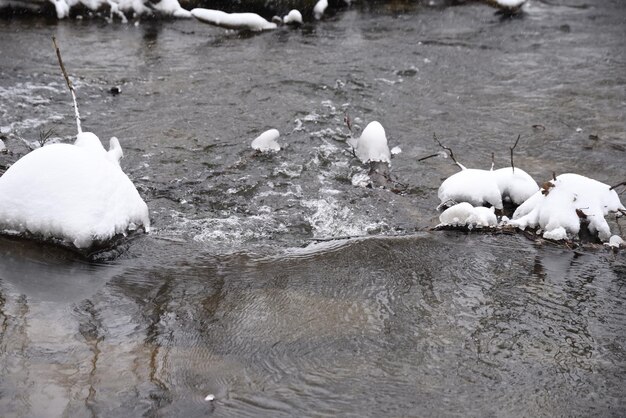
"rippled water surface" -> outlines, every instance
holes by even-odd
[[[416,160],[439,151],[431,139],[434,131],[468,167],[489,168],[493,151],[497,167],[509,165],[509,146],[521,135],[514,162],[540,181],[570,170],[615,185],[626,177],[626,7],[621,1],[532,2],[523,18],[503,20],[478,3],[441,9],[401,3],[376,6],[356,5],[311,25],[253,35],[239,35],[191,21],[146,21],[127,25],[90,19],[57,22],[25,18],[0,21],[0,132],[9,152],[0,156],[0,172],[30,150],[29,145],[50,128],[56,140],[71,141],[75,129],[69,95],[60,75],[49,37],[55,34],[76,87],[84,126],[105,141],[117,135],[126,153],[122,165],[150,207],[154,232],[125,241],[113,252],[90,263],[63,249],[0,237],[0,415],[5,416],[478,416],[624,416],[626,412],[626,257],[601,248],[574,251],[559,245],[534,243],[521,235],[484,235],[426,231],[437,223],[437,187],[456,168],[446,159]],[[367,172],[347,151],[344,112],[360,130],[373,119],[382,122],[391,145],[403,148],[392,164],[393,185],[383,188],[354,187],[352,179]],[[280,130],[283,150],[274,156],[256,156],[249,142],[269,127]],[[122,87],[119,96],[108,92],[113,85]]]

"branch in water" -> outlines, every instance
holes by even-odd
[[[55,36],[52,36],[53,45],[55,49],[58,60],[61,70],[72,96],[75,113],[76,120],[78,133],[82,133],[81,120],[78,108],[75,91],[70,79],[64,66],[62,59],[60,50],[57,44]]]
[[[521,134],[517,136],[517,138],[513,146],[513,147],[510,148],[510,155],[512,172],[514,173],[514,165],[513,154],[514,150],[518,144],[519,140],[520,140]]]
[[[467,168],[458,162],[454,156],[453,152],[450,148],[443,145],[439,140],[436,135],[436,133],[433,133],[433,138],[436,143],[443,149],[448,152],[449,155],[456,165],[462,169],[460,170],[464,170]]]

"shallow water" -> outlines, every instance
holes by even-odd
[[[626,293],[626,258],[602,249],[577,251],[531,242],[522,236],[420,232],[436,224],[437,189],[442,179],[456,171],[448,159],[416,160],[438,150],[431,139],[434,131],[467,166],[488,168],[494,151],[497,167],[509,165],[509,148],[521,133],[514,161],[540,182],[556,173],[574,171],[613,185],[624,180],[626,85],[626,9],[619,1],[532,3],[523,19],[502,20],[480,4],[438,9],[419,6],[356,6],[301,29],[242,36],[191,21],[141,21],[138,26],[90,20],[53,22],[42,19],[4,20],[0,26],[0,126],[9,154],[0,154],[0,171],[29,151],[27,144],[52,127],[55,137],[69,141],[75,132],[71,103],[56,63],[49,36],[57,36],[67,68],[76,83],[84,127],[104,140],[117,135],[126,153],[121,163],[149,205],[155,231],[122,244],[111,261],[86,262],[60,249],[4,238],[0,240],[0,406],[1,416],[326,416],[623,416],[626,412]],[[345,111],[361,129],[373,119],[383,123],[391,145],[403,148],[390,169],[406,193],[354,187],[350,179],[364,171],[346,150]],[[269,127],[279,129],[284,150],[273,156],[255,156],[248,144]],[[362,236],[358,239],[324,241],[342,236]],[[122,92],[114,97],[108,89],[120,85]]]

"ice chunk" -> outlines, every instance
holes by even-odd
[[[280,135],[278,130],[274,129],[271,129],[264,132],[256,138],[255,138],[251,144],[251,147],[256,150],[263,152],[275,151],[276,152],[280,150],[280,146],[276,140],[278,139]]]
[[[228,29],[240,30],[257,31],[269,30],[278,28],[276,24],[268,21],[259,15],[254,13],[226,13],[222,11],[200,8],[191,9],[192,16],[202,22]]]
[[[375,121],[369,123],[355,143],[355,152],[357,156],[363,163],[372,162],[390,162],[391,154],[388,145],[385,130],[379,122]]]
[[[93,133],[85,132],[79,134],[75,144],[54,144],[42,147],[24,156],[11,166],[0,179],[0,232],[15,231],[70,243],[79,248],[90,247],[94,241],[106,241],[117,235],[142,225],[147,232],[150,224],[147,206],[128,177],[121,169],[118,162],[121,155],[121,148],[117,140],[112,141],[113,148],[107,153]]]

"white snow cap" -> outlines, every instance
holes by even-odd
[[[496,170],[467,169],[465,168],[446,179],[439,188],[438,195],[443,205],[449,201],[470,203],[475,206],[480,206],[488,204],[498,209],[503,209],[503,201],[509,200],[518,206],[540,189],[537,184],[525,171],[518,168],[507,167]]]
[[[610,247],[617,248],[624,245],[626,243],[625,242],[621,237],[617,235],[612,235],[614,236],[611,236],[608,242],[608,244]]]
[[[589,222],[588,227],[591,233],[597,234],[600,240],[607,241],[611,235],[609,227],[604,217],[610,213],[620,210],[626,210],[620,201],[618,194],[608,185],[578,174],[567,173],[557,176],[555,180],[546,183],[545,188],[537,192],[516,209],[510,224],[522,229],[539,227],[544,230],[543,237],[557,240],[578,235],[582,218]]]
[[[275,29],[278,28],[276,24],[268,21],[259,15],[254,13],[226,13],[222,11],[202,8],[196,8],[191,10],[192,16],[202,22],[228,29],[239,30],[259,31]]]
[[[10,233],[27,233],[37,235],[47,239],[51,238],[73,244],[76,248],[87,248],[95,241],[106,241],[118,234],[122,234],[142,226],[148,232],[150,224],[147,206],[128,177],[121,169],[118,162],[123,153],[116,138],[111,140],[112,147],[107,153],[94,133],[84,132],[78,135],[76,144],[54,144],[42,147],[24,156],[9,168],[0,179],[0,231]]]
[[[497,226],[497,220],[494,207],[488,208],[480,206],[479,207],[475,207],[466,202],[462,202],[447,209],[440,215],[440,221],[442,225],[463,226],[476,226],[480,227]]]
[[[121,17],[123,21],[127,21],[123,13],[134,13],[139,15],[146,14],[158,14],[182,18],[191,18],[190,12],[182,8],[177,0],[161,0],[159,3],[151,4],[149,8],[143,0],[49,0],[55,7],[58,19],[62,19],[69,16],[71,8],[79,4],[93,11],[97,10],[104,6],[110,7],[111,13]]]
[[[285,16],[284,16],[283,20],[284,24],[293,24],[297,25],[303,23],[303,19],[301,13],[297,10],[293,9]]]
[[[527,0],[495,0],[498,6],[506,8],[517,8],[523,5]]]
[[[449,201],[458,202],[467,202],[474,206],[481,206],[488,204],[498,209],[503,209],[502,196],[496,180],[491,171],[476,169],[464,169],[459,172],[454,174],[445,180],[438,189],[438,197],[443,204]]]
[[[361,135],[356,141],[352,141],[351,145],[354,147],[356,155],[363,163],[372,162],[385,162],[389,163],[391,158],[391,153],[389,149],[384,128],[379,122],[374,121],[369,123],[363,131]]]
[[[319,0],[315,5],[313,11],[313,12],[315,19],[320,20],[323,15],[325,11],[328,6],[328,0]]]
[[[267,152],[271,151],[278,152],[281,148],[277,141],[280,135],[278,129],[271,129],[264,132],[256,138],[255,138],[251,144],[251,147],[256,150],[263,152]]]

